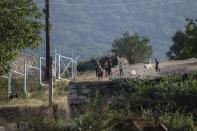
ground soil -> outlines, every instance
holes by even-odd
[[[156,72],[155,69],[155,63],[151,63],[153,67],[149,69],[144,68],[145,64],[144,63],[140,63],[131,65],[125,64],[124,67],[124,77],[134,77],[136,76],[132,76],[129,72],[133,70],[135,70],[137,74],[138,77],[144,79],[154,77],[163,76],[161,75],[178,74],[191,73],[197,72],[197,59],[192,58],[192,59],[183,60],[175,61],[166,61],[160,62],[159,67],[161,71],[160,72]],[[95,72],[87,72],[82,75],[78,77],[78,81],[93,81],[97,80],[96,75],[95,77]],[[103,80],[108,80],[115,77],[119,77],[119,73],[118,66],[117,66],[112,69],[112,77],[106,77],[104,76]]]

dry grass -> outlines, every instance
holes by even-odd
[[[95,72],[87,72],[83,73],[83,74],[78,76],[78,77],[74,80],[78,82],[91,81],[96,81],[99,79],[95,77],[97,76],[96,75]],[[103,79],[101,80],[106,81],[104,80],[109,80],[109,77],[107,77],[104,75],[103,74]]]
[[[45,102],[40,100],[34,99],[14,99],[16,100],[11,100],[7,102],[5,101],[6,102],[1,102],[0,108],[5,107],[16,107],[27,106],[34,107],[44,105],[48,102]]]
[[[43,105],[47,105],[48,103],[48,88],[41,90],[35,90],[29,94],[25,97],[16,98],[9,101],[5,100],[1,100],[0,103],[0,108],[5,107],[21,107],[26,106],[31,107],[35,107]],[[54,85],[54,93],[53,97],[54,99],[54,103],[64,103],[64,105],[67,101],[67,91],[65,87],[67,83],[65,82],[56,82]]]

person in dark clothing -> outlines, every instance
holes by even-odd
[[[159,62],[156,58],[155,61],[155,68],[156,72],[160,72],[159,66]]]
[[[112,65],[111,59],[109,59],[108,62],[108,75],[112,75],[112,69],[111,71]]]
[[[99,63],[97,72],[98,71],[97,73],[98,75],[98,79],[101,80],[102,80],[103,74],[103,70],[100,63]]]
[[[96,73],[96,77],[98,77],[99,64],[99,62],[100,61],[96,60],[96,68],[95,69]]]
[[[106,61],[104,65],[105,75],[108,76],[108,62]]]

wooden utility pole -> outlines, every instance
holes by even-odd
[[[50,55],[50,0],[46,0],[45,2],[46,8],[45,12],[46,16],[46,79],[48,82],[49,98],[49,105],[52,105],[53,103],[53,60],[51,56]]]
[[[50,4],[49,0],[46,0],[45,2],[46,8],[45,12],[46,18],[46,73],[45,71],[46,75],[46,80],[49,81],[49,76],[50,72],[49,74],[50,70],[49,68],[50,62],[50,28],[49,30],[50,24]]]
[[[50,64],[49,68],[50,72],[49,75],[49,105],[52,105],[53,103],[53,59],[54,58],[50,57]]]

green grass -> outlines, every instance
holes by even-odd
[[[69,131],[88,130],[92,130],[97,129],[105,131],[110,131],[114,129],[121,122],[120,120],[127,118],[135,118],[147,120],[154,120],[155,117],[157,117],[168,127],[170,131],[196,131],[197,115],[197,106],[196,102],[197,96],[197,85],[196,74],[187,76],[189,77],[175,76],[163,77],[152,81],[148,80],[141,80],[119,79],[113,81],[109,88],[112,96],[107,100],[103,100],[99,90],[93,92],[89,95],[94,97],[89,100],[83,111],[80,115],[77,111],[75,114],[79,114],[70,118],[69,120],[65,119],[60,119],[56,121],[47,120],[43,121],[49,126],[49,128],[61,130],[67,129]],[[39,101],[43,102],[47,101],[47,89],[36,88],[38,89],[33,90],[31,96],[26,98],[15,101],[10,101],[4,105],[11,105],[18,102],[18,104],[31,103]],[[64,98],[67,93],[66,86],[64,82],[55,83],[54,92],[54,97],[60,97]]]

